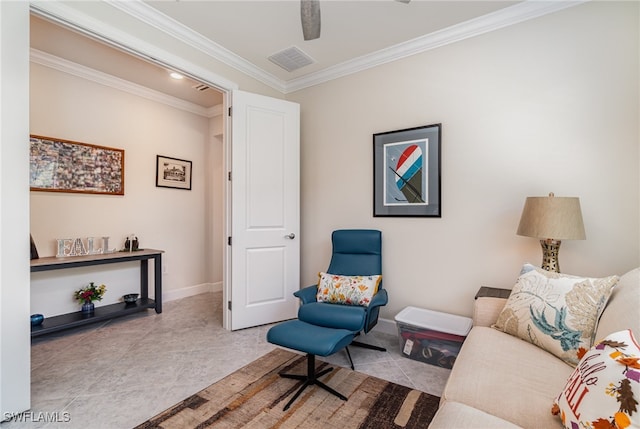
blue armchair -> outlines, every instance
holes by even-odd
[[[313,285],[302,289],[293,294],[301,300],[301,306],[298,312],[298,319],[309,324],[331,328],[344,329],[351,331],[357,336],[362,332],[367,333],[377,324],[380,307],[386,305],[388,301],[387,291],[383,289],[383,281],[381,281],[377,292],[367,307],[363,306],[345,305],[320,302],[316,301],[317,285]],[[342,275],[382,275],[381,232],[376,230],[335,230],[332,235],[332,257],[326,273]],[[351,345],[358,346],[380,351],[387,351],[384,348],[352,340]],[[345,347],[353,370],[353,363],[348,347]]]

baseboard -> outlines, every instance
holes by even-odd
[[[163,292],[163,301],[170,301],[209,292],[217,292],[222,291],[222,282],[217,282],[215,283],[206,283],[178,289],[167,290]],[[396,336],[398,333],[396,323],[394,320],[379,318],[377,325],[371,330],[373,331]]]
[[[222,282],[217,282],[215,283],[207,283],[176,289],[167,290],[163,291],[163,302],[171,301],[204,293],[211,292],[215,292],[222,291]]]
[[[222,291],[223,283],[221,282],[215,282],[217,283],[212,283],[212,292],[220,292]]]
[[[372,330],[374,331],[391,335],[398,335],[396,323],[394,320],[385,319],[380,317],[377,324]]]

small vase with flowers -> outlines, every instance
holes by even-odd
[[[106,286],[103,284],[96,286],[94,282],[90,282],[89,285],[82,288],[74,292],[74,298],[79,301],[82,305],[81,311],[85,314],[90,314],[94,312],[95,308],[94,301],[101,301],[106,291]]]

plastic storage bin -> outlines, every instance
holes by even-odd
[[[465,317],[414,307],[407,307],[395,316],[398,329],[401,354],[411,359],[446,368],[451,369],[459,352],[463,342],[472,326],[472,319]]]

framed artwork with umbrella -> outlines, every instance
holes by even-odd
[[[441,123],[400,130],[373,134],[374,154],[374,216],[435,217],[441,217]]]

